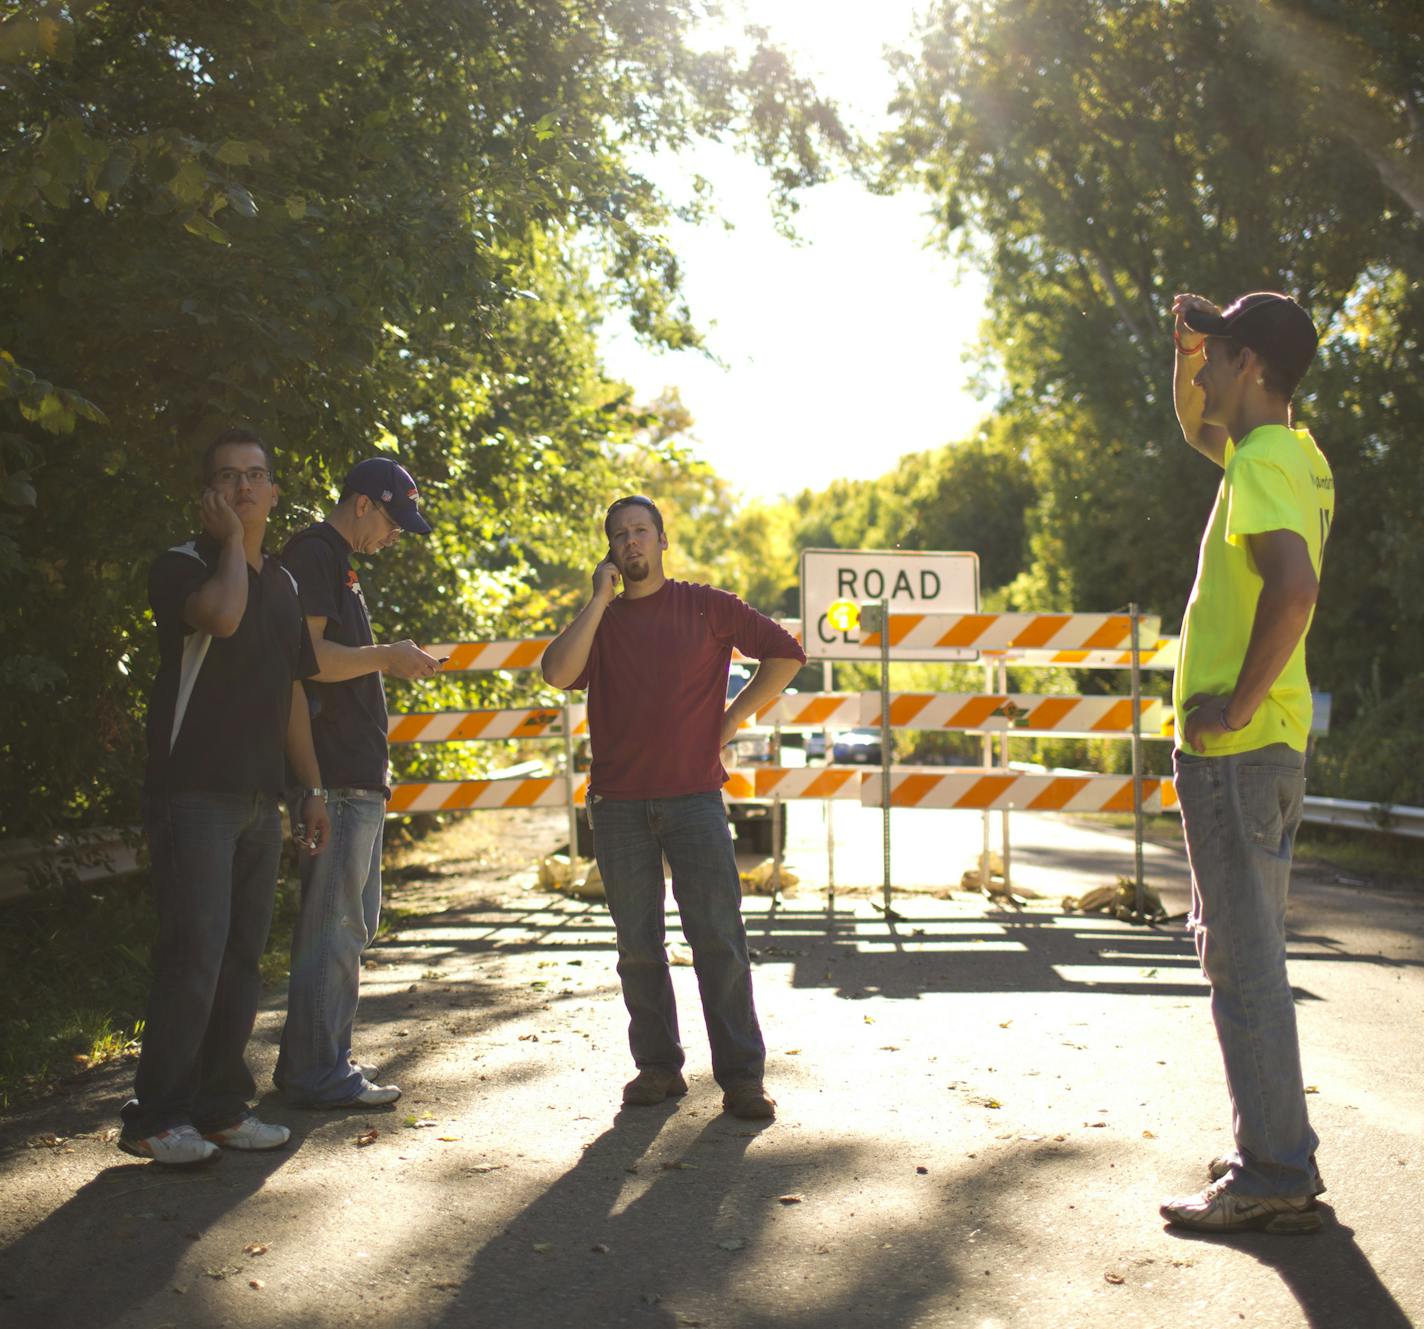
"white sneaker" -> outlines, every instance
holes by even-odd
[[[190,1166],[216,1160],[221,1155],[218,1146],[204,1139],[193,1126],[185,1124],[167,1129],[149,1137],[128,1139],[121,1134],[117,1141],[118,1148],[125,1153],[169,1166]]]
[[[232,1126],[221,1130],[207,1133],[205,1138],[224,1148],[246,1151],[270,1150],[284,1146],[289,1140],[291,1132],[285,1125],[261,1122],[255,1115],[249,1113]]]
[[[348,1108],[388,1106],[396,1102],[402,1095],[401,1089],[394,1085],[381,1086],[367,1082],[359,1092],[337,1103],[317,1105],[321,1107]]]
[[[379,1075],[379,1068],[374,1065],[361,1063],[354,1058],[349,1058],[349,1063],[366,1081],[374,1083]]]

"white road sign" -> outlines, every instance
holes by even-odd
[[[859,632],[841,633],[830,627],[826,617],[828,607],[838,599],[862,604],[888,598],[892,612],[971,613],[979,610],[979,567],[977,554],[970,552],[920,552],[806,549],[801,555],[801,600],[804,648],[809,659],[868,659],[867,652],[853,649]],[[962,661],[978,659],[978,652],[969,649],[917,647],[891,650],[892,659]]]

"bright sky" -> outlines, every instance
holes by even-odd
[[[982,279],[927,245],[926,199],[915,193],[878,198],[851,181],[837,181],[806,193],[798,220],[799,246],[778,235],[770,219],[765,174],[731,151],[698,151],[694,168],[712,180],[721,209],[736,227],[676,225],[668,237],[683,262],[690,306],[725,368],[696,353],[653,353],[639,346],[625,325],[605,328],[604,353],[609,372],[632,383],[642,401],[675,384],[694,418],[698,452],[750,498],[825,487],[835,477],[869,478],[886,472],[903,453],[931,448],[965,436],[986,411],[966,390],[971,367],[963,360],[984,315]],[[869,134],[883,126],[894,82],[881,54],[886,45],[904,45],[917,8],[908,0],[746,0],[747,18],[768,28],[854,126]],[[678,195],[686,166],[672,159],[660,181]]]

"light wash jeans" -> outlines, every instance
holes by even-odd
[[[124,1137],[137,1140],[184,1123],[209,1132],[232,1125],[246,1115],[256,1087],[243,1055],[255,1021],[261,990],[260,963],[270,926],[281,847],[281,828],[276,798],[259,793],[239,794],[193,791],[145,794],[144,815],[159,932],[152,951],[152,977],[133,1098],[122,1109]]]
[[[724,1089],[737,1081],[763,1079],[765,1049],[754,1006],[746,936],[741,914],[741,889],[730,832],[720,791],[664,799],[616,800],[590,796],[588,804],[596,854],[617,936],[619,977],[630,1019],[628,1042],[637,1067],[679,1070],[685,1062],[666,950],[664,854],[672,870],[672,887],[684,932],[691,949],[709,1038],[714,1077]]]
[[[351,1061],[352,1031],[359,994],[361,952],[377,934],[381,900],[381,859],[385,801],[382,791],[359,789],[329,789],[327,807],[332,829],[323,853],[302,859],[302,906],[292,940],[288,1009],[274,1081],[290,1100],[303,1105],[346,1101],[362,1089],[365,1081]]]
[[[1300,821],[1305,784],[1303,755],[1282,743],[1224,757],[1198,757],[1178,751],[1175,755],[1175,782],[1182,812],[1193,883],[1192,925],[1201,966],[1211,986],[1211,1009],[1221,1047],[1232,1105],[1235,1151],[1229,1186],[1236,1193],[1264,1196],[1300,1196],[1314,1193],[1312,1157],[1319,1142],[1308,1121],[1293,997],[1287,977],[1285,917],[1294,838]]]

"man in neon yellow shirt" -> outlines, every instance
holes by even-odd
[[[1315,354],[1318,336],[1305,310],[1283,294],[1260,292],[1241,297],[1223,311],[1198,295],[1176,296],[1174,403],[1186,441],[1224,470],[1200,550],[1197,575],[1186,612],[1173,696],[1177,738],[1176,779],[1193,879],[1192,925],[1204,974],[1212,987],[1212,1008],[1233,1106],[1234,1149],[1208,1165],[1212,1184],[1199,1194],[1165,1202],[1160,1212],[1172,1225],[1214,1232],[1309,1232],[1322,1226],[1315,1198],[1324,1188],[1313,1158],[1317,1142],[1306,1109],[1293,998],[1286,973],[1285,914],[1294,837],[1300,819],[1311,705],[1304,650],[1334,506],[1333,474],[1308,431],[1291,427],[1291,399]]]

